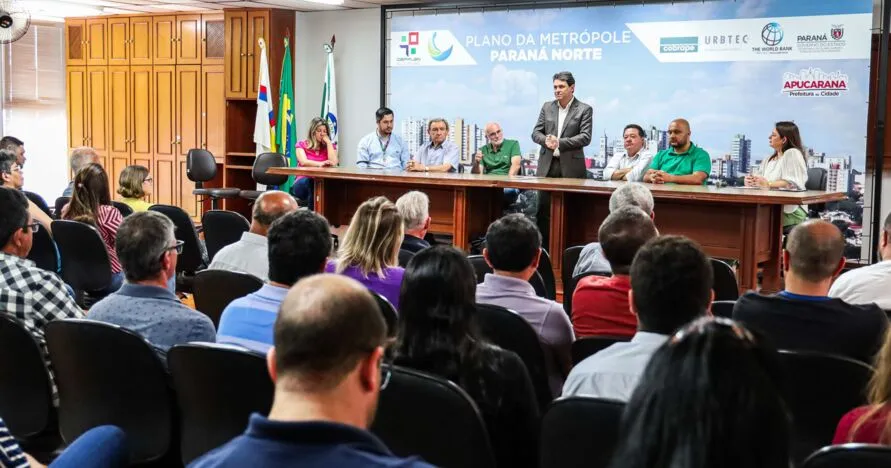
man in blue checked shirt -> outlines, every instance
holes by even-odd
[[[400,136],[393,134],[394,120],[394,113],[390,108],[382,107],[376,111],[377,129],[361,139],[357,148],[357,166],[361,168],[382,169],[392,169],[401,170],[405,169],[410,158],[408,149],[403,140]]]

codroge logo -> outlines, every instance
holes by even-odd
[[[428,43],[428,51],[432,59],[440,62],[444,61],[449,58],[453,50],[454,45],[450,45],[445,51],[441,51],[436,45],[437,32],[434,32],[431,37]]]
[[[699,40],[698,36],[692,36],[688,37],[676,37],[660,38],[660,53],[693,53],[698,52],[699,46]]]

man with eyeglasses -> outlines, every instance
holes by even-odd
[[[9,150],[0,149],[0,183],[4,187],[21,191],[24,184],[24,176],[22,172],[21,166],[16,159],[16,154]],[[31,215],[41,226],[49,231],[51,230],[52,219],[32,201],[28,199],[28,210]]]
[[[265,467],[430,467],[416,458],[396,458],[377,437],[367,431],[375,416],[380,391],[389,382],[389,371],[383,364],[386,342],[386,325],[370,292],[359,282],[341,275],[322,274],[304,278],[291,288],[284,300],[274,326],[274,347],[267,352],[267,366],[275,387],[274,402],[268,416],[252,414],[246,432],[192,463],[191,468],[260,466]]]
[[[178,255],[182,252],[183,242],[175,239],[173,222],[162,214],[152,211],[136,212],[125,218],[118,229],[115,241],[115,250],[127,281],[119,290],[96,303],[90,310],[90,319],[117,325],[140,334],[151,343],[162,358],[166,358],[166,352],[174,345],[197,341],[214,343],[216,334],[213,323],[207,316],[180,303],[175,294],[168,289],[168,282],[175,276]]]
[[[476,151],[471,173],[479,173],[515,176],[519,174],[521,166],[521,154],[518,140],[504,139],[502,127],[496,122],[489,122],[484,129],[488,143]],[[513,188],[504,188],[504,203],[508,206],[516,202],[520,190]]]

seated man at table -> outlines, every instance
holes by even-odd
[[[394,114],[389,108],[383,107],[376,111],[377,129],[361,139],[357,147],[357,159],[356,163],[359,168],[382,169],[392,169],[401,170],[405,169],[410,157],[407,146],[399,135],[393,134]]]
[[[424,192],[418,191],[410,191],[400,197],[396,202],[396,207],[404,222],[404,235],[400,250],[405,250],[413,254],[431,246],[425,239],[424,239],[429,229],[431,221],[429,214],[429,198]]]
[[[648,169],[653,156],[649,151],[644,148],[646,141],[646,134],[642,127],[636,124],[630,124],[625,127],[623,134],[623,143],[625,152],[614,155],[610,160],[603,172],[603,180],[622,180],[636,182],[642,181],[644,174]]]
[[[447,120],[440,118],[435,118],[428,121],[428,134],[430,138],[430,142],[421,146],[417,158],[409,161],[406,167],[406,171],[419,172],[454,172],[458,169],[459,159],[459,149],[449,138],[449,126]]]
[[[671,183],[689,185],[704,185],[711,170],[711,159],[709,153],[692,143],[690,139],[691,132],[689,122],[680,118],[674,120],[670,123],[668,131],[670,148],[660,151],[653,157],[648,170],[643,178],[644,182],[660,184]]]
[[[518,140],[505,139],[500,124],[491,121],[485,126],[485,131],[488,142],[476,152],[471,172],[498,175],[507,175],[514,176],[520,174],[521,164],[521,154]],[[513,188],[504,188],[504,204],[508,206],[516,202],[520,190]]]

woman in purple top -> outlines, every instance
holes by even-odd
[[[395,205],[386,198],[379,196],[366,201],[358,207],[340,244],[337,259],[328,263],[326,271],[345,275],[357,280],[373,291],[382,295],[390,301],[398,311],[399,297],[404,271],[398,264],[398,252],[403,239],[403,220]]]
[[[299,167],[332,167],[338,164],[336,144],[330,140],[330,129],[326,120],[316,117],[310,123],[307,139],[296,143],[296,155]],[[305,176],[297,176],[291,190],[291,194],[297,198],[306,202],[308,209],[312,210],[314,204],[313,179]]]

